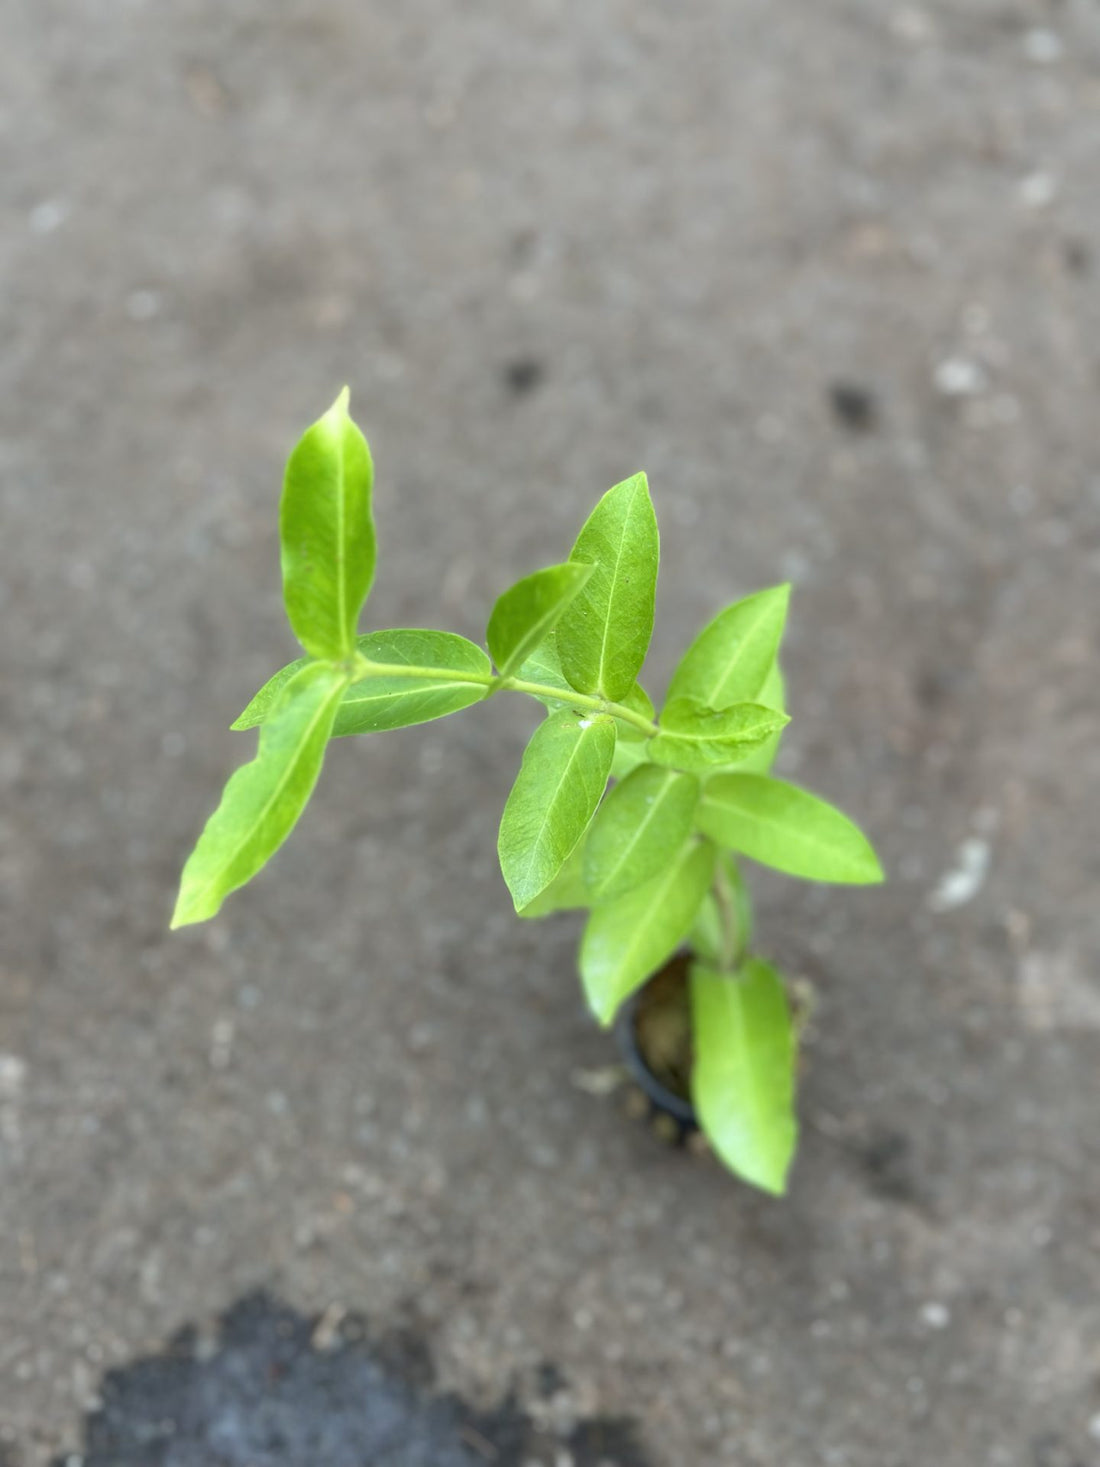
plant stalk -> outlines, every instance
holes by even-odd
[[[721,923],[723,942],[720,957],[720,971],[725,975],[734,976],[743,956],[742,943],[734,897],[720,859],[716,864],[713,889]]]
[[[552,698],[573,707],[612,717],[635,726],[652,738],[659,733],[657,725],[640,713],[617,702],[512,677],[447,669],[373,662],[361,657],[355,668],[356,679],[374,674],[397,677],[426,677],[444,681],[486,686],[489,696],[499,690],[518,691],[532,696]]]

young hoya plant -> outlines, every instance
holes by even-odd
[[[452,632],[416,629],[357,630],[374,575],[373,466],[366,440],[348,414],[348,390],[305,434],[288,460],[280,512],[281,559],[286,615],[306,655],[274,674],[232,727],[260,730],[256,756],[233,774],[183,870],[173,928],[212,918],[228,894],[251,880],[286,838],[315,788],[329,738],[386,731],[430,721],[505,692],[525,694],[545,707],[503,811],[497,844],[502,872],[520,916],[533,918],[566,908],[588,908],[578,959],[583,989],[595,1017],[606,1027],[662,970],[684,974],[671,1002],[683,1031],[682,1085],[716,1154],[741,1178],[771,1193],[783,1193],[795,1146],[797,1033],[781,975],[750,952],[751,908],[738,863],[743,857],[811,881],[877,883],[883,875],[869,842],[845,816],[815,796],[769,773],[787,717],[778,656],[790,588],[765,589],[725,608],[691,643],[676,668],[659,715],[638,680],[653,630],[659,532],[644,473],[610,488],[592,511],[566,561],[534,572],[503,593],[491,611],[485,649]]]

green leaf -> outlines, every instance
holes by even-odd
[[[537,919],[558,911],[588,907],[590,902],[583,880],[583,852],[587,841],[582,838],[551,883],[531,902],[517,912],[520,917],[526,919]]]
[[[688,697],[679,697],[668,701],[661,715],[660,733],[648,743],[648,756],[653,762],[689,770],[705,770],[715,765],[732,764],[762,745],[771,736],[789,722],[788,716],[755,703],[742,703],[720,710],[709,708]]]
[[[451,632],[422,629],[394,629],[369,633],[357,639],[357,651],[371,662],[394,667],[394,672],[375,670],[349,687],[335,721],[334,736],[379,732],[426,722],[466,708],[488,696],[492,668],[484,651],[468,640]]]
[[[571,552],[571,561],[593,565],[594,573],[561,617],[556,631],[564,674],[576,690],[617,701],[630,691],[643,663],[652,633],[659,552],[659,534],[645,475],[640,473],[607,491],[589,516]]]
[[[779,730],[759,747],[738,763],[739,771],[766,774],[770,772],[778,752],[783,730]],[[777,659],[773,664],[759,696],[759,703],[780,712],[787,712],[784,677]]]
[[[631,742],[623,739],[620,732],[611,769],[611,776],[616,780],[623,780],[636,769],[648,762],[647,747],[645,741]],[[620,731],[625,726],[619,723]]]
[[[794,1045],[790,1015],[782,982],[773,968],[757,959],[749,961],[738,976],[723,975],[698,964],[692,967],[691,986],[694,1049],[692,1099],[702,1128],[722,1161],[743,1179],[769,1193],[782,1196],[797,1140],[797,1121],[794,1110]]]
[[[381,731],[429,721],[469,706],[487,696],[492,671],[484,650],[457,634],[423,629],[394,629],[366,634],[356,639],[357,653],[371,661],[401,668],[415,667],[424,669],[423,674],[412,678],[406,673],[374,673],[350,685],[334,722],[333,737]],[[233,730],[245,730],[265,721],[285,683],[310,661],[301,659],[281,669],[262,687],[232,726]]]
[[[769,702],[761,695],[775,660],[784,629],[790,593],[789,583],[756,593],[727,607],[697,636],[675,671],[667,693],[670,700],[687,696],[718,710],[741,702]]]
[[[587,1000],[598,1020],[605,1026],[611,1023],[620,1004],[670,957],[691,929],[713,876],[715,853],[712,845],[687,843],[656,877],[613,901],[595,908],[588,919],[581,943],[579,965]]]
[[[569,710],[551,714],[536,730],[524,754],[521,768],[504,809],[497,844],[502,871],[518,911],[530,905],[553,881],[586,830],[606,787],[616,739],[614,721],[606,717],[580,717]]]
[[[292,628],[305,650],[317,658],[339,660],[351,655],[358,617],[373,581],[377,548],[371,511],[373,468],[367,441],[348,415],[348,389],[343,390],[333,407],[304,434],[288,460],[280,509],[281,555],[285,608]]]
[[[883,871],[869,842],[852,821],[826,802],[796,786],[765,775],[736,773],[719,775],[707,783],[697,817],[698,827],[714,840],[765,865],[805,879],[842,884],[873,884],[883,880]]]
[[[657,874],[688,837],[699,796],[699,781],[692,775],[644,763],[609,793],[596,815],[585,844],[584,879],[591,904],[601,904],[636,888]]]
[[[548,697],[535,695],[548,709],[557,710],[572,697],[576,690],[569,684],[562,670],[555,633],[551,632],[528,656],[519,668],[516,675],[522,680],[555,688],[561,691],[561,700],[552,700]]]
[[[312,664],[313,658],[302,657],[280,669],[262,686],[242,712],[230,726],[232,731],[244,731],[264,723],[268,719],[278,700],[280,694],[290,680],[305,667]]]
[[[652,722],[655,718],[655,710],[652,701],[640,684],[636,683],[621,700],[616,700],[626,707],[648,719]],[[618,721],[619,738],[628,742],[645,742],[649,736],[644,730],[624,721]]]
[[[547,636],[570,603],[593,574],[593,566],[570,562],[540,570],[520,580],[497,600],[488,623],[487,636],[489,650],[501,676],[511,675]]]
[[[324,752],[339,702],[347,685],[347,675],[325,663],[311,662],[288,682],[261,733],[256,757],[231,775],[217,809],[210,818],[183,870],[172,928],[202,921],[214,916],[226,896],[250,880],[284,841],[304,808],[320,773]]]

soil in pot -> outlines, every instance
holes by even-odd
[[[617,1027],[617,1037],[629,1070],[655,1111],[671,1118],[685,1135],[696,1125],[690,1090],[693,1059],[689,983],[690,953],[678,953],[646,983],[630,1003],[623,1007]]]
[[[615,1028],[618,1042],[630,1074],[648,1101],[651,1112],[664,1121],[660,1132],[672,1141],[689,1139],[698,1125],[691,1097],[693,1055],[690,990],[691,951],[684,950],[674,955],[622,1009]],[[787,985],[796,1031],[802,1041],[814,1006],[814,992],[807,980],[788,980]],[[801,1060],[801,1042],[796,1050]]]

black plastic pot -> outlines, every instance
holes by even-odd
[[[652,1111],[669,1117],[679,1126],[681,1138],[698,1129],[697,1117],[691,1101],[667,1088],[650,1069],[643,1056],[637,1040],[635,1019],[640,995],[636,994],[623,1004],[616,1019],[614,1030],[616,1041],[631,1077],[648,1099]]]

